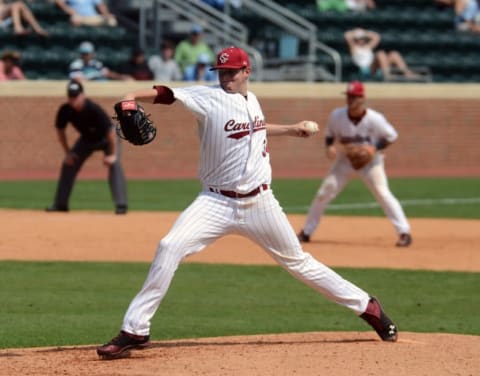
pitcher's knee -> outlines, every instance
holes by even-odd
[[[288,270],[296,274],[301,274],[301,272],[309,261],[311,257],[310,254],[306,253],[302,251],[293,257],[292,256],[286,257],[281,258],[280,263]]]
[[[161,258],[177,261],[179,262],[187,255],[192,252],[192,247],[189,247],[184,238],[172,238],[167,236],[160,241],[157,248],[157,257],[163,257]]]
[[[180,242],[176,240],[171,238],[165,237],[159,242],[158,246],[158,250],[167,251],[167,252],[176,249],[178,249],[180,245]]]

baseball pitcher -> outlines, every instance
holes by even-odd
[[[196,198],[177,220],[170,231],[160,242],[150,270],[141,290],[132,301],[124,317],[120,333],[106,344],[97,348],[98,355],[106,360],[127,356],[130,349],[142,349],[149,345],[151,319],[165,296],[178,266],[185,257],[199,252],[217,239],[229,234],[238,234],[246,237],[257,243],[288,272],[332,301],[350,309],[369,323],[384,341],[395,341],[397,337],[397,327],[384,313],[378,301],[363,290],[346,280],[302,250],[299,240],[271,189],[271,170],[266,136],[285,136],[308,137],[313,133],[304,121],[289,125],[280,125],[267,123],[257,98],[247,87],[251,69],[249,58],[245,51],[236,47],[229,47],[219,52],[213,69],[218,70],[220,85],[173,88],[160,85],[126,94],[120,106],[129,118],[130,111],[137,111],[136,100],[148,101],[167,105],[179,100],[195,116],[199,132],[201,150],[199,168],[199,175],[203,188]]]

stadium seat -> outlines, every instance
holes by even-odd
[[[41,37],[35,34],[30,34],[26,36],[17,36],[13,34],[12,30],[0,28],[0,52],[7,50],[18,50],[21,54],[21,65],[28,79],[66,79],[68,75],[68,67],[71,61],[78,57],[77,47],[83,41],[88,40],[94,43],[103,60],[104,64],[111,67],[127,60],[130,55],[130,49],[136,42],[137,36],[133,33],[129,33],[122,26],[112,27],[73,27],[70,23],[68,17],[50,1],[42,0],[27,3],[41,24],[45,26],[50,34],[48,38]]]
[[[340,52],[343,63],[342,71],[344,80],[357,76],[358,71],[351,61],[343,35],[346,30],[355,27],[362,27],[379,32],[382,36],[380,48],[388,50],[398,50],[405,58],[408,64],[415,66],[427,66],[433,74],[433,80],[440,82],[473,82],[478,80],[477,67],[480,62],[480,36],[464,32],[454,31],[453,12],[450,8],[441,10],[435,6],[433,0],[376,0],[377,7],[373,10],[359,13],[347,12],[342,13],[318,11],[315,0],[277,0],[278,4],[285,6],[296,14],[305,18],[317,26],[317,39]],[[28,4],[41,23],[45,25],[50,33],[50,38],[42,38],[33,34],[26,37],[19,37],[12,34],[11,30],[0,29],[0,52],[9,49],[15,49],[22,53],[22,67],[29,73],[28,77],[64,77],[69,64],[77,55],[77,47],[84,39],[95,43],[98,58],[110,67],[115,68],[128,59],[131,48],[136,42],[138,36],[122,27],[71,27],[67,16],[48,0],[37,0]],[[267,22],[257,14],[243,7],[236,10],[233,16],[248,28],[252,45],[263,46],[265,57],[276,57],[280,51],[281,29]],[[333,68],[333,63],[330,57],[319,52],[316,63]],[[298,55],[306,55],[308,48],[306,43],[300,42],[298,46]]]

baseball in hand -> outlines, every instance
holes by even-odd
[[[319,131],[319,128],[317,123],[313,121],[304,121],[304,125],[308,130],[311,134],[314,134]]]

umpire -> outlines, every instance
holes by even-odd
[[[117,214],[127,214],[127,200],[125,176],[119,160],[120,145],[117,140],[115,129],[109,117],[100,106],[85,96],[82,84],[76,81],[69,81],[67,88],[68,102],[63,104],[58,110],[55,123],[59,141],[65,152],[65,158],[62,165],[61,172],[56,192],[54,204],[46,209],[47,212],[67,212],[69,208],[69,199],[75,179],[85,160],[95,151],[102,150],[105,155],[103,161],[104,165],[109,169],[108,179]],[[69,149],[66,133],[66,126],[70,122],[81,135],[73,146]]]

